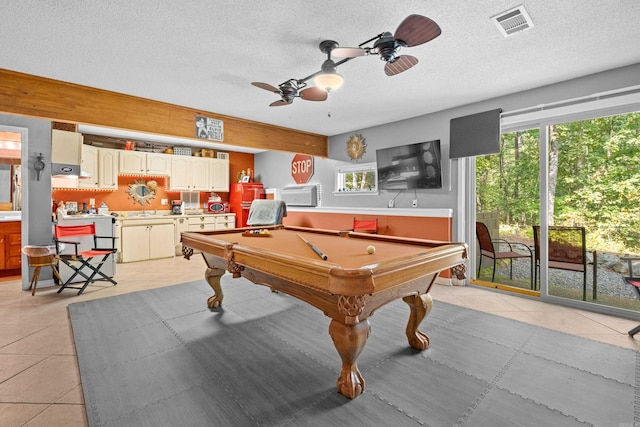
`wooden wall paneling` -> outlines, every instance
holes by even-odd
[[[275,126],[157,101],[7,70],[0,69],[0,111],[8,113],[48,119],[56,121],[71,122],[94,125],[194,139],[195,125],[195,116],[204,116],[224,121],[224,144],[269,150],[308,154],[323,157],[328,156],[328,140],[326,136]],[[201,142],[206,140],[196,139]]]

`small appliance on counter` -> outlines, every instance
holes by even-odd
[[[229,212],[229,206],[227,202],[222,202],[221,198],[218,194],[214,192],[206,203],[205,206],[205,213],[225,213]]]
[[[176,215],[182,215],[183,213],[183,204],[182,200],[172,200],[171,203],[171,214]]]
[[[229,211],[229,207],[228,202],[214,201],[210,201],[206,202],[206,213],[228,213]]]

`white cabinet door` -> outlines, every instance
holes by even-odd
[[[191,163],[190,161],[191,157],[185,156],[173,155],[171,161],[171,173],[169,186],[171,191],[190,191],[190,169]]]
[[[210,174],[210,179],[211,191],[216,191],[229,192],[229,163],[228,159],[210,159],[210,168],[209,166]]]
[[[130,226],[122,227],[121,234],[122,232],[122,263],[140,261],[149,259],[149,225],[142,225],[140,226]]]
[[[173,257],[175,252],[175,243],[174,224],[159,224],[157,225],[153,225],[149,227],[149,253],[148,258],[151,259]]]
[[[191,157],[191,186],[190,191],[211,191],[209,175],[209,168],[211,159],[204,158],[200,157]]]
[[[98,161],[98,187],[101,189],[118,189],[118,152],[121,150],[102,148],[98,150],[99,163]]]
[[[167,176],[171,174],[171,160],[173,156],[168,154],[156,153],[147,153],[146,160],[146,171],[147,175],[158,176]]]
[[[90,174],[90,178],[82,179],[78,179],[78,188],[91,189],[96,189],[99,187],[98,164],[98,148],[89,145],[83,144],[82,148],[81,169],[84,172]]]
[[[145,175],[146,171],[146,153],[142,152],[127,150],[121,150],[119,157],[119,173],[122,174],[141,175]]]

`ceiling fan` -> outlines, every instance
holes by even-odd
[[[338,66],[356,57],[377,54],[385,63],[385,73],[389,76],[395,75],[407,70],[418,63],[418,59],[410,55],[398,55],[401,48],[420,45],[432,40],[441,34],[441,30],[437,23],[429,18],[416,14],[412,14],[403,20],[393,35],[389,32],[384,32],[362,43],[356,48],[351,47],[343,48],[338,47],[338,43],[331,40],[326,40],[320,43],[320,50],[327,55],[327,59],[320,70],[302,79],[289,79],[276,87],[268,83],[252,82],[251,84],[259,88],[278,94],[282,98],[271,103],[270,106],[281,106],[291,104],[296,97],[311,101],[325,101],[328,97],[328,93],[332,88],[341,86],[343,78],[335,72]],[[317,86],[307,88],[306,81],[315,77]],[[327,78],[332,77],[323,87],[319,87],[319,77]],[[332,57],[344,58],[338,62],[332,61]],[[364,47],[369,43],[375,40],[373,47]]]
[[[437,23],[429,18],[416,14],[412,14],[403,20],[393,35],[389,32],[384,32],[362,43],[356,48],[343,48],[337,47],[330,53],[337,58],[352,58],[374,54],[380,55],[380,59],[386,62],[385,69],[386,75],[391,76],[404,72],[417,64],[419,59],[410,55],[399,55],[399,49],[420,45],[432,40],[441,34],[441,30]],[[373,47],[363,47],[367,44],[375,40]]]
[[[311,87],[304,89],[307,85],[303,80],[290,79],[280,84],[277,88],[267,83],[257,82],[252,82],[251,84],[259,88],[278,94],[282,98],[271,103],[270,106],[282,106],[291,104],[296,96],[309,101],[322,101],[326,100],[328,95],[326,91],[317,87]]]

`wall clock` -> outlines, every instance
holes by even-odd
[[[365,152],[366,148],[366,142],[364,137],[360,134],[353,134],[347,141],[346,146],[346,150],[351,160],[356,160],[362,157]]]

